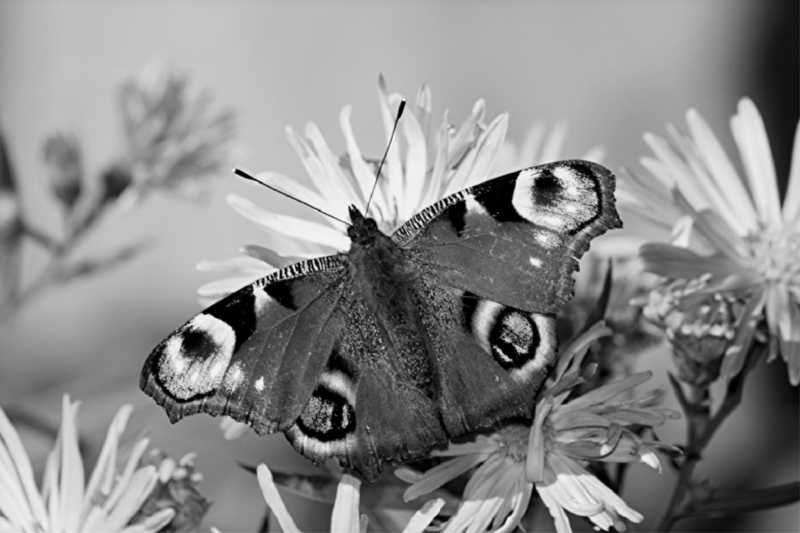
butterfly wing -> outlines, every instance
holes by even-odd
[[[440,407],[448,434],[454,435],[489,426],[506,417],[531,415],[534,393],[541,387],[556,355],[555,315],[572,295],[577,264],[592,238],[621,225],[615,206],[613,173],[598,164],[582,161],[566,161],[529,168],[491,180],[452,195],[422,211],[391,236],[403,248],[409,261],[417,267],[422,291],[420,310],[431,315],[422,320],[433,348]]]
[[[254,428],[260,434],[284,431],[292,446],[315,463],[333,456],[371,480],[378,478],[384,460],[403,460],[421,455],[433,445],[447,440],[434,402],[416,383],[412,370],[403,366],[396,346],[386,342],[386,328],[355,292],[348,272],[346,255],[338,255],[302,262],[265,277],[209,307],[166,338],[150,354],[141,372],[140,387],[166,410],[172,422],[201,411],[213,415],[227,415]]]
[[[293,265],[259,280],[216,303],[178,329],[156,347],[145,362],[140,379],[140,388],[165,408],[172,422],[194,413],[204,412],[214,415],[228,415],[251,426],[260,433],[286,430],[295,423],[311,396],[338,335],[340,317],[335,311],[344,291],[345,256],[337,255],[314,259]]]

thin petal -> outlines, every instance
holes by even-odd
[[[217,272],[246,274],[265,275],[276,270],[275,265],[267,263],[261,260],[248,256],[236,256],[238,257],[221,260],[205,260],[201,261],[196,264],[196,270],[204,272]]]
[[[174,518],[176,513],[175,509],[169,508],[165,508],[145,518],[144,521],[139,523],[128,526],[121,530],[121,533],[154,533],[159,531],[169,524]]]
[[[485,461],[489,456],[489,454],[474,454],[470,455],[466,455],[450,460],[444,462],[429,470],[424,474],[423,478],[406,489],[403,495],[404,501],[410,501],[422,495],[427,494],[433,491],[477,465]]]
[[[356,478],[348,474],[344,474],[338,485],[334,506],[331,519],[331,533],[354,533],[360,531],[359,499],[360,481]]]
[[[310,242],[335,248],[339,250],[348,250],[350,242],[348,238],[342,233],[328,226],[296,217],[271,213],[259,207],[255,204],[237,195],[231,194],[227,198],[228,204],[241,215],[250,220],[262,229],[267,231]]]
[[[342,216],[346,213],[346,206],[353,204],[360,206],[366,204],[366,197],[362,197],[360,189],[354,187],[355,183],[343,171],[339,164],[338,157],[333,154],[315,123],[309,122],[306,127],[305,134],[312,144],[319,160],[322,163],[324,171],[327,175],[329,180],[335,180],[331,185],[344,193],[348,201],[344,206],[330,205],[332,210],[331,214],[336,214],[337,207]]]
[[[288,511],[273,480],[272,475],[268,468],[264,464],[260,464],[257,468],[257,478],[264,498],[271,511],[275,516],[282,530],[286,533],[302,533],[296,525]]]
[[[590,406],[608,402],[618,395],[635,387],[649,380],[652,376],[652,371],[644,371],[615,381],[604,385],[585,394],[576,398],[568,403],[560,407],[560,411],[567,412],[579,409],[585,409]]]
[[[429,501],[413,515],[411,519],[403,530],[403,533],[422,533],[430,524],[434,518],[438,515],[445,503],[444,499],[439,498]]]
[[[502,526],[497,529],[494,533],[509,533],[516,531],[521,521],[528,509],[533,488],[533,484],[529,483],[522,483],[522,493],[515,499],[514,506],[511,513],[506,519]]]
[[[573,533],[568,518],[563,508],[559,503],[557,499],[553,494],[552,486],[545,486],[537,485],[536,487],[540,498],[547,508],[554,520],[555,527],[557,533]]]
[[[260,182],[275,188],[289,195],[315,207],[321,210],[337,216],[340,214],[347,214],[341,208],[341,206],[333,205],[317,192],[305,186],[297,180],[275,172],[270,171],[257,173],[254,177]]]
[[[7,451],[7,459],[5,463],[12,468],[5,467],[13,474],[15,469],[18,477],[19,485],[28,503],[30,513],[42,527],[49,527],[48,514],[43,501],[37,490],[30,461],[17,432],[1,408],[0,410],[0,450]]]
[[[545,124],[541,122],[534,122],[529,127],[523,140],[520,145],[520,157],[519,163],[525,167],[546,163],[540,155],[540,150],[545,131]]]
[[[526,459],[526,481],[534,483],[543,482],[545,473],[545,462],[546,444],[544,434],[543,425],[553,406],[553,402],[552,398],[548,398],[537,405],[535,416],[529,435]]]
[[[198,295],[203,298],[221,298],[239,290],[252,283],[264,275],[259,274],[250,274],[239,276],[212,281],[201,286],[197,290]]]
[[[281,269],[301,261],[319,257],[321,253],[308,253],[302,254],[298,253],[292,254],[281,254],[269,248],[257,245],[245,245],[240,250],[243,254],[275,267],[277,269]]]
[[[783,218],[785,223],[790,224],[796,224],[800,210],[800,121],[795,132],[791,164],[786,195],[783,206]]]
[[[376,179],[375,173],[363,158],[351,126],[350,116],[352,110],[352,106],[345,106],[340,113],[340,126],[345,137],[351,170],[364,198],[369,198]],[[372,201],[376,208],[385,217],[389,217],[390,210],[387,204],[385,195],[381,194],[377,194],[373,196]]]
[[[687,113],[687,122],[692,138],[697,145],[701,156],[709,170],[711,177],[716,181],[716,190],[726,199],[726,203],[736,215],[739,222],[738,227],[745,231],[739,235],[742,235],[757,228],[757,216],[750,196],[741,178],[708,124],[696,110],[690,109]]]
[[[83,509],[89,509],[91,500],[96,497],[95,492],[109,486],[113,481],[120,437],[124,431],[133,409],[132,405],[124,405],[116,413],[108,429],[102,448],[87,486],[82,505]],[[107,495],[109,490],[105,490],[102,494]]]
[[[155,466],[150,465],[141,468],[135,472],[125,490],[109,514],[107,518],[97,529],[99,531],[106,531],[110,532],[122,529],[139,510],[156,485],[158,479],[158,475]]]
[[[417,212],[428,206],[420,204],[423,200],[426,186],[427,158],[426,143],[421,126],[413,114],[407,114],[401,121],[402,130],[407,142],[407,147],[405,163],[405,189],[398,208],[400,212],[400,220],[408,220]]]
[[[758,110],[750,99],[745,98],[739,101],[737,114],[731,120],[731,126],[734,137],[740,152],[750,185],[750,191],[754,199],[757,210],[761,219],[768,228],[780,228],[781,220],[781,209],[773,160],[764,124]]]
[[[640,254],[645,266],[645,270],[672,279],[695,279],[710,273],[714,279],[722,279],[745,272],[742,266],[721,254],[717,254],[710,256],[701,256],[688,249],[661,243],[649,243],[642,246]]]
[[[552,162],[560,159],[560,155],[566,136],[568,129],[566,122],[561,121],[556,123],[548,136],[546,140],[540,156],[540,160],[539,164]]]
[[[402,98],[397,94],[389,94],[382,74],[379,78],[379,88],[378,86],[379,100],[384,125],[385,137],[388,148],[384,165],[384,169],[387,179],[388,190],[393,200],[398,201],[402,199],[402,195],[404,188],[404,179],[402,166],[400,155],[399,143],[391,141],[392,134],[396,119],[396,111]]]

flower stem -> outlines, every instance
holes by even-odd
[[[760,345],[753,345],[748,354],[742,371],[729,382],[724,400],[718,411],[712,415],[707,390],[692,386],[687,398],[684,394],[680,384],[674,378],[670,377],[688,421],[688,442],[685,448],[685,458],[678,468],[678,481],[673,489],[669,503],[658,520],[654,531],[670,531],[676,522],[691,512],[695,503],[695,495],[692,489],[694,469],[702,458],[704,450],[713,436],[727,418],[738,406],[741,402],[746,377],[764,352],[766,347]]]

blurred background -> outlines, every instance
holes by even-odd
[[[0,3],[0,122],[13,162],[26,216],[54,235],[62,227],[50,193],[41,151],[44,139],[56,130],[74,131],[83,146],[87,174],[95,175],[124,149],[116,92],[122,77],[157,59],[185,70],[214,96],[216,106],[234,111],[238,121],[235,164],[252,171],[272,170],[310,182],[285,137],[285,125],[301,131],[308,120],[314,120],[336,154],[346,147],[338,125],[340,108],[351,103],[354,130],[364,154],[378,159],[385,145],[377,96],[377,76],[383,73],[390,89],[412,99],[423,82],[431,87],[434,125],[448,109],[451,123],[463,122],[478,98],[486,100],[488,120],[507,110],[510,114],[508,139],[520,141],[533,120],[569,122],[563,156],[578,157],[597,144],[606,148],[605,165],[640,170],[639,158],[650,153],[641,137],[648,130],[663,136],[668,121],[682,126],[687,108],[700,110],[731,154],[736,154],[728,125],[739,97],[751,96],[763,114],[780,178],[787,178],[800,98],[799,3],[753,0],[688,2],[524,2],[513,5],[366,2],[341,5],[310,3],[248,5],[243,2],[152,4],[144,3]],[[235,257],[243,244],[264,242],[264,234],[227,207],[225,195],[235,192],[274,212],[303,213],[283,198],[223,172],[211,184],[207,200],[200,204],[156,193],[134,209],[110,214],[82,244],[79,252],[87,255],[141,239],[154,238],[153,247],[119,268],[46,293],[0,327],[0,405],[21,408],[55,424],[60,418],[60,397],[65,392],[84,402],[80,423],[89,442],[99,443],[115,411],[125,402],[136,406],[130,429],[148,428],[154,444],[177,458],[194,450],[206,479],[202,491],[214,503],[203,525],[229,531],[255,530],[265,507],[253,476],[239,469],[236,462],[287,464],[309,469],[279,435],[225,442],[215,419],[198,415],[171,427],[163,411],[138,390],[138,372],[152,347],[199,310],[195,290],[216,276],[194,270],[197,261]],[[747,386],[744,405],[716,436],[700,472],[726,488],[769,486],[798,479],[798,392],[789,387],[783,362],[760,366]],[[798,506],[733,519],[678,523],[677,530],[798,531]],[[672,479],[635,467],[624,497],[646,517],[642,530],[652,523]],[[23,279],[34,279],[47,258],[40,248],[25,245]],[[665,386],[669,361],[651,358],[639,361]],[[297,519],[308,530],[324,528],[330,508]],[[663,441],[683,439],[679,422],[659,433]]]

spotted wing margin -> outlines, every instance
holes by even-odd
[[[573,273],[578,269],[578,261],[588,248],[590,240],[610,229],[622,226],[614,204],[615,177],[608,169],[589,161],[570,160],[533,167],[499,177],[456,193],[423,210],[394,233],[391,238],[407,251],[407,255],[423,272],[444,284],[517,309],[542,314],[553,315],[572,297],[574,284]]]
[[[340,254],[297,263],[256,281],[211,306],[174,332],[155,348],[146,361],[140,377],[140,388],[164,407],[173,423],[187,415],[203,412],[216,416],[228,415],[251,426],[260,434],[286,430],[295,422],[308,402],[331,353],[338,330],[336,307],[342,293],[346,256]]]

